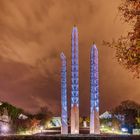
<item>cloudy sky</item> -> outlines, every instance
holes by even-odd
[[[29,1],[21,0],[0,0],[0,100],[5,101],[22,108],[32,113],[38,111],[41,106],[46,106],[57,115],[60,114],[60,54],[62,51],[66,54],[68,62],[69,88],[70,86],[70,67],[71,45],[71,31],[74,24],[76,24],[79,32],[80,72],[80,110],[82,115],[87,115],[89,112],[89,58],[90,48],[93,41],[96,42],[99,52],[100,92],[100,108],[101,112],[108,110],[117,105],[122,101],[128,99],[134,100],[140,103],[140,89],[139,80],[133,79],[132,75],[121,67],[117,62],[115,58],[115,50],[102,45],[103,40],[109,41],[113,38],[117,38],[121,35],[124,35],[129,30],[129,26],[120,21],[120,17],[117,11],[117,7],[120,5],[120,0],[64,0],[27,0]],[[70,98],[70,87],[68,93]]]

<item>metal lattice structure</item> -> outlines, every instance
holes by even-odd
[[[99,91],[98,76],[98,51],[95,44],[94,44],[91,49],[90,58],[90,93],[91,95],[90,99],[91,97],[90,106],[91,106],[90,109],[90,133],[99,134],[100,132],[99,114]]]
[[[72,53],[71,60],[72,58],[71,63],[72,66],[71,71],[71,133],[74,134],[78,134],[79,132],[79,68],[78,64],[79,66],[78,56],[79,58],[78,53],[78,32],[77,27],[74,26],[72,32]]]
[[[67,77],[66,62],[66,58],[64,54],[65,53],[61,53],[60,55],[61,59],[61,111],[62,109],[61,114],[61,124],[62,122],[61,130],[61,134],[68,134],[68,125],[67,120],[68,122],[67,105],[67,80],[66,76]]]

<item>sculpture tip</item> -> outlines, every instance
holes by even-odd
[[[65,54],[64,54],[62,51],[60,55],[61,59],[66,58]]]

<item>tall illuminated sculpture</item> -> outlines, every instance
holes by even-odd
[[[72,50],[71,63],[72,67],[71,68],[71,134],[78,134],[79,132],[79,68],[78,64],[79,66],[78,55],[78,31],[76,26],[74,26],[72,32],[72,48],[71,52]]]
[[[90,93],[91,95],[90,99],[91,97],[90,106],[90,134],[98,134],[100,133],[100,129],[99,114],[99,92],[98,77],[98,51],[95,44],[94,43],[91,49],[90,56]]]
[[[61,110],[62,108],[61,115],[61,124],[62,122],[61,130],[61,134],[68,134],[68,129],[67,118],[68,120],[67,115],[67,77],[66,79],[67,74],[65,73],[67,73],[66,68],[66,58],[64,54],[65,53],[61,53],[60,55],[61,59]]]

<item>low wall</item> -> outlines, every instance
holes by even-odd
[[[129,136],[123,135],[124,136],[115,135],[117,136],[113,135],[106,136],[104,135],[95,135],[97,136],[93,135],[66,135],[68,136],[64,135],[63,136],[61,135],[53,135],[51,136],[0,136],[0,140],[140,140],[140,136]]]

